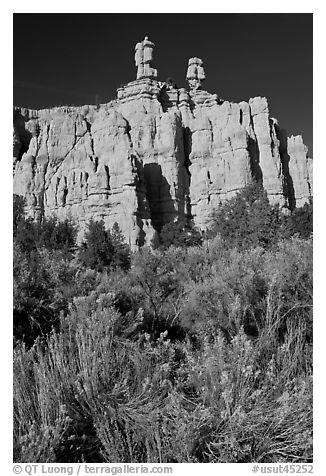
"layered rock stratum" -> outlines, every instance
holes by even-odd
[[[130,245],[135,248],[153,240],[163,225],[178,218],[193,219],[196,226],[203,230],[209,226],[213,209],[254,180],[261,180],[272,204],[277,203],[287,211],[301,206],[312,197],[312,159],[308,157],[306,147],[301,136],[288,138],[286,133],[270,115],[268,103],[265,97],[255,97],[246,102],[236,103],[224,100],[202,89],[202,83],[205,78],[202,59],[190,58],[187,73],[189,90],[177,88],[173,81],[163,82],[157,80],[157,71],[151,66],[154,44],[146,38],[136,48],[137,79],[119,88],[116,99],[106,104],[33,110],[22,108],[14,108],[14,193],[25,196],[29,215],[35,216],[56,216],[60,219],[70,217],[78,223],[81,235],[89,219],[103,219],[106,227],[111,228],[116,221]]]

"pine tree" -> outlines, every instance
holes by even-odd
[[[114,250],[112,262],[113,267],[117,267],[126,270],[130,269],[131,261],[131,255],[129,246],[127,245],[117,222],[115,222],[113,226],[111,231],[108,231]]]
[[[112,231],[106,231],[103,221],[98,222],[91,219],[87,226],[88,226],[88,230],[85,235],[85,239],[79,250],[79,260],[86,266],[100,271],[108,267],[115,268],[119,267],[126,270],[130,268],[130,250],[128,246],[124,241],[124,238],[117,223],[114,224]]]
[[[221,205],[218,209],[214,211],[212,218],[213,224],[207,233],[208,237],[216,236],[218,233],[227,245],[241,249],[245,249],[256,246],[260,246],[268,248],[277,242],[281,236],[283,219],[278,205],[272,206],[269,202],[267,194],[260,183],[254,183],[247,186],[234,197]]]

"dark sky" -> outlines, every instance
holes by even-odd
[[[280,125],[288,130],[288,134],[302,134],[312,156],[312,122],[313,80],[312,65],[313,21],[312,14],[221,14],[217,13],[181,14],[90,14],[14,14],[14,105],[37,109],[62,104],[94,104],[99,100],[103,103],[115,98],[117,87],[137,78],[134,63],[134,45],[147,35],[156,44],[154,65],[158,70],[158,79],[165,80],[171,76],[181,88],[187,86],[185,78],[188,57],[198,56],[203,59],[207,79],[203,89],[219,94],[223,99],[239,102],[259,95],[268,97],[271,115],[279,120]]]

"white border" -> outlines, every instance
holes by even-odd
[[[167,0],[156,2],[151,1],[123,2],[124,10],[120,3],[96,1],[88,2],[77,2],[57,0],[53,2],[29,1],[23,0],[1,5],[1,57],[2,61],[1,76],[2,93],[1,128],[1,174],[0,201],[2,205],[1,262],[1,313],[3,329],[1,351],[2,375],[1,410],[1,442],[2,460],[6,467],[1,474],[12,474],[12,324],[12,193],[11,136],[12,92],[12,57],[13,53],[12,40],[12,13],[98,13],[183,13],[208,12],[223,13],[314,13],[314,157],[316,158],[314,168],[314,207],[315,213],[314,236],[314,311],[315,331],[314,358],[315,362],[314,393],[314,467],[314,474],[323,474],[321,467],[324,460],[325,422],[324,385],[325,379],[325,322],[326,318],[324,298],[325,292],[325,224],[325,200],[324,194],[326,175],[325,171],[326,153],[324,149],[326,120],[323,120],[326,113],[325,100],[326,95],[325,60],[326,29],[325,8],[321,1],[285,1],[273,0],[273,2],[243,1],[230,1],[220,4],[205,1],[195,2],[178,2]],[[179,465],[174,474],[186,473],[193,474],[196,470],[225,474],[251,474],[251,465],[225,465],[205,465],[203,469],[193,465]],[[28,53],[27,44],[22,46]]]

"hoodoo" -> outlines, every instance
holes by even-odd
[[[172,81],[164,82],[158,80],[158,71],[152,67],[155,44],[146,37],[135,46],[136,80],[128,83],[117,90],[117,99],[106,104],[33,110],[22,108],[14,108],[14,193],[25,197],[29,214],[47,216],[55,215],[60,219],[70,217],[77,221],[82,232],[90,218],[103,219],[107,228],[117,221],[128,243],[134,248],[150,242],[165,224],[179,217],[192,218],[197,226],[204,230],[209,225],[212,212],[218,205],[254,180],[261,180],[272,203],[279,203],[285,210],[301,206],[312,196],[312,164],[301,136],[288,138],[286,133],[270,115],[266,97],[257,97],[238,103],[220,99],[218,95],[204,90],[205,71],[202,59],[195,57],[189,59],[186,77],[190,89],[178,88]]]

